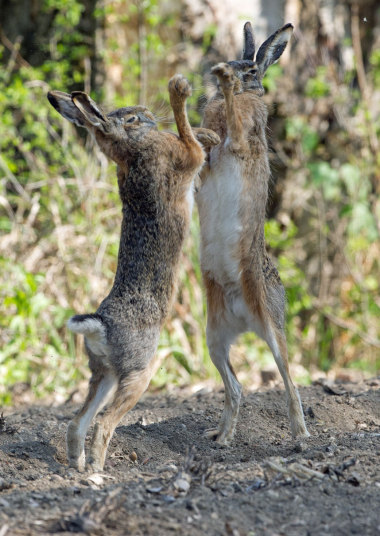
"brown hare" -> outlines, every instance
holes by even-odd
[[[108,445],[115,428],[123,417],[137,402],[147,387],[157,365],[155,356],[160,330],[171,306],[175,293],[181,249],[188,229],[192,205],[192,186],[194,177],[204,163],[204,152],[191,130],[186,113],[185,102],[191,91],[188,81],[179,74],[169,81],[170,100],[179,134],[158,131],[154,116],[143,106],[121,108],[106,115],[89,96],[81,92],[65,93],[54,91],[48,93],[48,100],[60,114],[71,122],[84,127],[93,133],[101,150],[118,165],[117,176],[123,215],[117,269],[113,287],[95,313],[74,316],[68,322],[68,327],[74,332],[84,334],[91,372],[89,391],[84,405],[67,428],[67,448],[69,465],[81,471],[85,468],[98,471],[103,468]],[[94,417],[108,403],[106,410],[96,423],[86,464],[84,445],[87,431]],[[199,128],[196,133],[205,145],[219,142],[218,135]]]
[[[308,436],[299,395],[289,375],[286,338],[284,328],[285,306],[285,293],[276,269],[266,252],[264,237],[264,224],[270,173],[266,135],[267,109],[261,97],[264,93],[262,79],[268,67],[279,58],[292,34],[292,25],[288,24],[279,29],[264,42],[255,56],[255,47],[251,24],[247,22],[244,27],[245,45],[242,60],[218,64],[211,69],[218,81],[218,92],[207,103],[204,112],[203,126],[219,134],[222,143],[208,150],[207,163],[201,173],[201,184],[196,195],[201,227],[201,266],[207,298],[208,315],[207,330],[207,342],[211,358],[221,375],[225,386],[225,406],[218,429],[210,431],[207,435],[226,445],[233,437],[238,416],[241,393],[241,387],[230,364],[229,347],[241,332],[254,331],[267,342],[273,354],[286,388],[292,436]]]

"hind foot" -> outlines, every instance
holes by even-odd
[[[203,436],[216,442],[221,445],[228,446],[231,442],[234,436],[234,429],[225,429],[227,428],[222,429],[218,428],[219,429],[209,429],[204,431]]]
[[[292,433],[292,437],[295,439],[299,439],[299,440],[308,438],[310,437],[310,433],[308,431],[304,422],[300,422],[295,425],[294,423],[291,427]]]

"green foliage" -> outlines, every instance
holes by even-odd
[[[60,391],[72,383],[72,370],[70,365],[67,361],[64,367],[58,367],[63,355],[67,354],[67,347],[62,337],[61,331],[63,322],[70,312],[53,303],[51,298],[42,290],[45,275],[29,273],[20,265],[12,263],[7,259],[0,257],[1,272],[9,276],[1,281],[0,288],[0,295],[3,303],[2,310],[3,321],[1,326],[4,340],[0,352],[0,402],[5,403],[11,400],[5,387],[17,382],[24,382],[32,384],[36,396],[54,390]]]
[[[369,60],[372,68],[371,71],[371,75],[374,87],[380,88],[380,51],[379,49],[375,49],[372,53]]]
[[[379,221],[378,204],[374,195],[376,180],[380,172],[379,162],[374,151],[369,146],[373,139],[373,132],[380,129],[380,117],[372,117],[368,107],[356,90],[347,95],[345,86],[337,86],[336,80],[331,78],[326,68],[318,67],[314,78],[310,79],[305,90],[306,97],[319,98],[320,109],[342,109],[342,93],[347,96],[344,103],[345,125],[352,126],[348,132],[342,129],[325,133],[322,118],[294,114],[285,121],[286,139],[296,156],[292,161],[291,169],[293,174],[303,173],[303,188],[312,194],[309,199],[307,227],[303,231],[315,244],[314,248],[302,239],[305,250],[298,265],[305,271],[305,279],[309,281],[310,298],[304,307],[299,296],[294,296],[298,308],[295,319],[302,329],[305,342],[303,353],[305,362],[327,372],[331,367],[348,366],[375,373],[380,364],[379,352],[378,303],[379,281]],[[375,69],[371,73],[372,80],[376,80],[379,68],[376,52],[370,58]],[[307,272],[310,266],[317,262],[321,268],[316,277]],[[289,267],[283,266],[284,280],[288,277]],[[352,85],[352,77],[348,80],[346,72],[345,83]],[[294,318],[290,307],[290,321]]]
[[[91,146],[86,150],[78,140],[74,128],[64,122],[48,103],[45,95],[50,87],[68,91],[79,81],[83,84],[83,69],[79,71],[81,58],[88,47],[78,49],[76,42],[83,38],[67,30],[79,22],[83,5],[79,2],[50,1],[43,5],[47,13],[55,13],[54,54],[40,67],[27,66],[25,62],[20,66],[5,62],[2,48],[0,59],[0,154],[0,269],[2,276],[0,282],[0,403],[11,402],[10,385],[19,382],[27,382],[38,397],[51,392],[64,395],[87,371],[75,353],[74,338],[65,330],[65,321],[78,308],[77,297],[82,302],[84,293],[90,293],[91,283],[81,264],[88,253],[88,245],[84,242],[86,235],[96,232],[97,224],[103,226],[99,235],[117,243],[117,221],[112,213],[104,213],[103,209],[111,210],[118,197],[116,191],[108,193],[107,203],[102,205],[105,190],[111,189],[90,177],[100,165],[96,154],[91,158]],[[109,274],[108,265],[115,261],[111,260],[106,263],[105,272]],[[75,64],[81,76],[76,76]],[[96,258],[96,252],[92,251],[91,257]]]
[[[306,96],[314,98],[319,98],[328,96],[330,93],[330,88],[327,76],[327,68],[324,66],[318,66],[316,70],[316,75],[308,80],[306,85],[305,92]]]
[[[314,185],[321,188],[325,199],[331,201],[338,201],[341,194],[341,184],[338,171],[336,169],[332,168],[330,164],[326,162],[321,161],[319,162],[311,162],[308,165],[311,180]]]
[[[217,26],[214,24],[209,24],[205,30],[203,37],[202,47],[204,55],[208,50],[217,32]]]
[[[279,64],[273,64],[268,70],[265,75],[265,76],[262,81],[263,86],[266,91],[271,92],[275,90],[278,84],[278,82],[281,77],[283,73],[283,70]]]
[[[103,102],[111,89],[112,107],[144,102],[150,106],[162,122],[167,122],[168,106],[167,82],[175,67],[176,19],[156,0],[133,2],[125,0],[98,3],[94,15],[99,22],[105,21],[105,45],[96,51],[80,29],[85,5],[78,0],[44,0],[43,9],[52,21],[52,27],[42,46],[45,60],[39,67],[5,60],[4,48],[0,46],[0,347],[0,403],[11,403],[11,385],[22,381],[31,385],[37,397],[53,392],[64,397],[88,372],[82,338],[71,335],[64,325],[71,314],[94,310],[111,286],[117,263],[120,217],[115,165],[108,165],[90,139],[61,118],[45,100],[48,88],[66,91],[90,86],[86,69],[90,57],[101,56],[108,74],[116,76],[102,100],[103,86],[91,88],[94,98]],[[278,140],[288,157],[289,180],[301,184],[302,215],[295,224],[290,218],[267,221],[265,232],[270,251],[274,254],[288,297],[287,331],[290,357],[301,368],[297,380],[308,381],[309,376],[302,365],[310,370],[349,366],[374,373],[380,365],[378,348],[379,288],[379,230],[380,206],[377,199],[376,180],[380,175],[380,156],[368,144],[380,131],[380,120],[361,99],[358,90],[347,93],[346,87],[352,87],[354,73],[348,73],[339,87],[327,67],[318,67],[306,86],[303,98],[324,104],[324,110],[341,109],[346,122],[334,130],[325,125],[331,118],[314,117],[312,111],[289,114],[284,124],[284,139]],[[199,226],[195,213],[181,266],[179,293],[176,306],[161,335],[158,352],[164,360],[152,384],[160,389],[169,384],[219,378],[209,358],[205,337],[206,316],[198,254]],[[240,380],[250,382],[255,362],[264,367],[273,363],[273,357],[264,343],[249,334],[242,336],[232,354]],[[202,77],[195,68],[188,76],[194,89],[187,105],[192,124],[199,125],[198,101],[204,91]],[[272,65],[263,81],[266,89],[273,94],[285,74],[279,65]],[[375,50],[369,59],[372,68],[367,80],[370,86],[380,86],[380,54]],[[204,34],[202,49],[207,52],[217,30],[212,24]]]
[[[111,20],[123,20],[131,28],[136,28],[137,32],[132,36],[128,35],[126,44],[127,54],[125,52],[125,48],[120,46],[120,36],[110,33],[107,41],[107,45],[102,52],[103,60],[108,67],[115,65],[121,66],[123,75],[119,80],[113,106],[120,106],[133,105],[137,103],[146,104],[154,111],[161,108],[163,103],[168,103],[167,86],[168,80],[166,64],[167,51],[173,46],[170,37],[170,29],[174,23],[173,15],[164,11],[157,0],[150,0],[131,2],[124,0],[120,2],[111,2],[97,9],[97,17],[106,16]]]
[[[307,158],[311,153],[317,149],[320,141],[318,134],[308,123],[307,118],[299,115],[286,119],[285,125],[286,131],[286,136],[289,141],[299,143],[300,147]]]

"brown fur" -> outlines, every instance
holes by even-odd
[[[85,463],[84,443],[87,430],[93,418],[110,401],[109,406],[96,424],[87,465],[90,470],[99,470],[103,468],[107,447],[115,428],[124,414],[133,407],[147,387],[155,368],[155,353],[161,328],[174,301],[182,245],[188,231],[190,216],[189,199],[195,174],[200,170],[204,160],[204,152],[195,135],[200,137],[204,145],[218,143],[218,137],[205,129],[198,129],[194,136],[187,118],[185,104],[191,90],[188,80],[178,74],[169,81],[169,95],[178,130],[178,137],[172,133],[158,131],[153,115],[143,106],[123,108],[106,115],[85,93],[75,92],[70,95],[60,92],[51,92],[48,96],[50,102],[66,119],[93,132],[102,151],[118,165],[117,176],[123,215],[117,269],[112,289],[94,314],[76,315],[67,324],[75,332],[84,334],[92,377],[86,402],[75,418],[69,424],[67,436],[67,452],[70,466],[82,471]]]
[[[207,272],[203,272],[203,280],[205,288],[208,307],[208,320],[211,325],[215,325],[219,317],[224,315],[225,308],[224,291],[222,286],[213,279],[211,275]]]
[[[270,175],[266,135],[267,111],[262,99],[263,89],[261,81],[267,67],[280,56],[291,34],[291,25],[286,25],[271,36],[258,51],[257,56],[263,63],[252,61],[255,49],[251,26],[248,22],[245,26],[245,45],[244,60],[217,64],[212,70],[218,81],[218,92],[207,104],[204,111],[203,126],[216,132],[222,141],[219,145],[208,150],[208,166],[202,170],[201,185],[197,194],[201,229],[201,253],[203,276],[205,282],[208,312],[207,338],[210,354],[222,377],[226,390],[225,406],[218,430],[210,433],[224,444],[232,439],[237,421],[241,389],[229,361],[229,346],[240,332],[255,330],[270,346],[284,381],[288,397],[288,405],[293,435],[308,435],[303,416],[298,394],[290,379],[285,335],[284,331],[285,295],[278,273],[266,252],[264,232],[265,212],[268,195],[268,183]],[[227,224],[230,214],[224,212],[226,206],[231,211],[231,230]]]
[[[242,275],[242,288],[248,305],[254,313],[258,313],[262,319],[265,313],[265,280],[262,268],[263,264],[270,262],[265,250],[264,231],[265,210],[268,194],[268,183],[270,174],[267,153],[267,142],[265,134],[267,115],[267,111],[264,102],[255,92],[251,91],[234,95],[232,90],[227,89],[228,105],[224,99],[215,98],[207,106],[204,112],[203,125],[217,133],[221,140],[221,144],[211,150],[218,153],[225,152],[224,145],[228,133],[232,141],[228,150],[241,160],[242,170],[241,176],[243,192],[241,199],[240,211],[242,227],[251,231],[241,234],[238,256]],[[227,130],[226,111],[230,109],[231,123],[232,129]],[[205,180],[207,169],[202,169],[202,179]]]

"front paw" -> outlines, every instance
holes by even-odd
[[[209,129],[203,128],[194,128],[193,131],[196,138],[199,143],[205,148],[211,147],[219,144],[220,142],[220,138],[218,134],[213,131]]]
[[[184,99],[192,95],[192,90],[190,85],[188,81],[184,76],[180,74],[176,74],[170,79],[169,84],[169,92],[171,96]]]
[[[232,87],[235,83],[235,79],[234,72],[232,67],[226,63],[220,63],[211,68],[211,73],[217,76],[220,83],[222,87]]]

